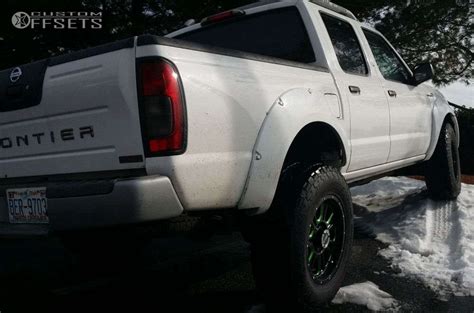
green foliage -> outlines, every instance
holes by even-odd
[[[357,0],[334,0],[334,2],[346,7],[351,10],[361,19],[373,25],[386,36],[389,41],[396,47],[404,58],[411,66],[428,61],[434,66],[435,74],[433,81],[436,85],[443,85],[457,80],[461,80],[467,83],[473,78],[474,70],[474,21],[472,9],[469,5],[469,0],[410,0],[401,1],[369,0],[365,1]]]

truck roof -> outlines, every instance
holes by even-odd
[[[358,21],[354,14],[348,10],[327,0],[261,0],[256,2],[233,9],[236,10],[240,10],[244,11],[257,8],[264,6],[280,3],[289,5],[304,1],[309,2],[342,15],[351,19]],[[164,37],[168,37],[172,38],[181,34],[198,29],[202,26],[201,23],[193,21],[192,24],[184,24],[187,26],[182,28],[168,34]]]
[[[333,3],[328,0],[307,0],[310,2],[323,7],[350,18],[356,20],[358,20],[357,19],[354,14],[350,11],[344,8],[343,7]],[[262,0],[251,4],[239,7],[238,9],[244,10],[261,6],[277,2],[291,2],[304,1],[302,0]]]
[[[350,11],[346,9],[327,0],[309,0],[310,2],[318,5],[350,18],[356,20],[357,20],[356,16]]]

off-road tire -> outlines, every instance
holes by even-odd
[[[445,123],[441,130],[438,142],[434,153],[431,159],[427,162],[425,172],[426,185],[431,198],[435,200],[452,200],[457,198],[461,190],[461,178],[460,161],[458,147],[458,139],[453,127],[450,123]]]
[[[267,305],[270,312],[278,312],[284,309],[289,309],[293,312],[311,312],[332,300],[342,283],[344,276],[352,245],[353,235],[353,223],[351,195],[347,184],[337,168],[324,166],[317,169],[312,169],[308,171],[300,171],[299,180],[292,174],[291,185],[284,181],[280,183],[275,200],[266,217],[261,217],[258,235],[254,235],[251,242],[253,267],[257,286]],[[315,280],[308,259],[310,248],[310,233],[318,211],[322,209],[321,202],[332,201],[341,205],[339,219],[344,226],[336,228],[344,230],[339,234],[342,239],[340,249],[340,254],[333,271],[325,282]]]

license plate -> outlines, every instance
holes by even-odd
[[[9,212],[9,219],[10,223],[21,224],[45,224],[50,222],[47,214],[48,206],[47,208],[46,187],[35,187],[33,188],[11,189],[6,190],[7,204]]]

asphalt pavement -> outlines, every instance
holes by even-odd
[[[92,267],[82,268],[64,248],[58,239],[52,238],[21,240],[0,240],[0,312],[91,312],[99,310],[109,312],[227,312],[266,312],[256,293],[252,276],[248,245],[237,233],[214,235],[210,240],[198,240],[185,236],[153,240],[133,262],[110,264],[110,270],[100,270]],[[392,269],[389,263],[376,253],[385,246],[373,239],[365,238],[355,240],[345,285],[366,281],[372,281],[400,302],[400,312],[474,312],[474,297],[449,297],[443,300],[438,299],[437,295],[416,280],[397,276],[396,269]],[[330,312],[366,312],[367,308],[353,304],[331,305],[322,310]]]

